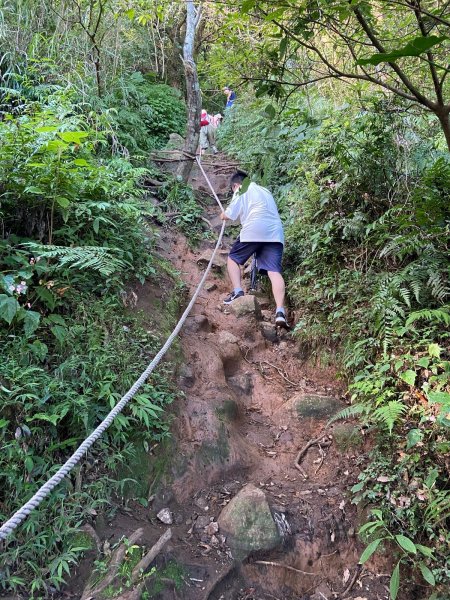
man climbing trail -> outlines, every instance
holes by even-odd
[[[235,299],[245,295],[241,285],[241,274],[240,265],[244,264],[252,254],[256,254],[259,273],[267,274],[271,282],[272,290],[276,304],[275,325],[289,330],[284,307],[285,291],[285,283],[281,273],[281,264],[283,252],[284,238],[283,226],[272,194],[265,188],[253,182],[249,186],[245,193],[239,194],[243,181],[248,176],[243,172],[239,171],[231,177],[231,186],[233,193],[233,198],[226,211],[221,214],[221,220],[235,220],[239,218],[242,226],[240,234],[230,250],[227,263],[228,272],[234,290],[224,299],[224,304],[231,304]]]

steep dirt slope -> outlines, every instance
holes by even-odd
[[[292,334],[275,332],[271,300],[263,295],[245,298],[238,310],[224,307],[221,299],[230,290],[224,270],[228,239],[181,335],[183,362],[179,375],[179,384],[185,395],[176,406],[173,424],[173,443],[158,451],[154,461],[163,461],[165,473],[150,490],[150,509],[131,502],[126,511],[120,511],[112,523],[104,523],[99,529],[100,536],[111,544],[142,526],[144,531],[142,542],[150,547],[167,528],[156,516],[161,509],[168,508],[173,519],[171,540],[155,560],[159,572],[175,562],[183,567],[182,590],[177,590],[169,575],[156,587],[149,581],[150,597],[201,600],[238,599],[319,600],[337,598],[376,600],[388,599],[385,566],[372,562],[361,568],[357,564],[362,548],[354,535],[359,522],[355,507],[350,504],[348,492],[357,479],[359,457],[366,449],[367,443],[356,428],[348,424],[336,424],[326,428],[328,419],[343,406],[342,390],[332,370],[319,369],[303,363],[300,349]],[[227,536],[220,528],[220,512],[249,482],[264,492],[283,540],[275,549],[256,551],[238,561]],[[180,235],[167,231],[162,233],[159,245],[162,253],[178,269],[190,292],[195,288],[214,242],[205,242],[193,252]],[[223,194],[227,191],[228,169],[211,164],[206,167],[218,191]],[[213,200],[205,216],[216,231],[221,227]],[[191,179],[195,188],[207,191],[197,169]],[[84,582],[82,575],[72,590],[72,598],[79,597]]]

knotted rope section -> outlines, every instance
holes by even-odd
[[[193,307],[202,289],[210,270],[217,252],[221,245],[225,227],[225,220],[221,228],[219,236],[208,265],[187,307],[163,346],[137,380],[95,430],[85,439],[71,456],[47,482],[43,484],[35,494],[0,527],[0,541],[6,539],[34,509],[36,509],[58,484],[66,477],[82,458],[83,456],[102,435],[118,415],[135,395],[161,361],[177,336]],[[212,192],[222,212],[223,207],[210,181],[199,160],[195,157],[196,161]]]

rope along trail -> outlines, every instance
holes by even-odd
[[[97,441],[134,396],[157,366],[172,344],[184,324],[200,293],[208,275],[217,252],[222,242],[225,226],[224,221],[209,263],[190,302],[170,335],[163,346],[137,380],[95,430],[86,438],[72,455],[47,482],[43,484],[35,494],[0,527],[0,541],[6,539],[32,511],[38,507],[41,503],[51,492],[72,470],[96,441]],[[223,207],[211,183],[198,158],[194,157],[210,188],[215,199],[222,211]],[[188,155],[191,160],[195,159]]]

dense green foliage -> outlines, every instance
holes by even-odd
[[[142,216],[151,217],[155,208],[146,201],[145,179],[151,171],[135,167],[114,149],[114,136],[122,133],[128,155],[161,145],[170,131],[183,123],[184,108],[169,87],[147,85],[148,106],[128,104],[128,111],[139,120],[141,112],[153,107],[158,119],[168,119],[166,128],[153,135],[150,120],[143,123],[146,145],[142,148],[127,137],[126,123],[102,108],[85,114],[73,91],[46,86],[39,101],[23,86],[3,96],[3,107],[11,106],[0,125],[1,233],[0,245],[0,333],[2,340],[0,437],[3,452],[0,461],[0,521],[5,520],[32,495],[76,446],[88,435],[135,380],[160,345],[160,336],[128,313],[123,300],[127,300],[127,282],[143,281],[163,268],[152,259],[152,234]],[[164,406],[173,399],[166,366],[145,385],[126,411],[120,415],[83,464],[45,502],[45,514],[36,511],[13,536],[2,556],[0,589],[25,589],[35,597],[43,597],[60,586],[83,550],[73,533],[99,510],[111,510],[111,496],[120,493],[126,481],[116,475],[121,464],[130,462],[138,447],[167,435],[167,423],[162,418]],[[142,162],[141,156],[131,155],[132,162]],[[167,310],[168,327],[173,315]]]
[[[422,572],[431,567],[433,581],[443,585],[450,573],[447,550],[450,509],[448,461],[450,414],[450,293],[449,282],[450,160],[438,129],[426,119],[401,112],[395,104],[365,102],[364,110],[348,105],[337,107],[322,98],[298,98],[278,114],[265,102],[242,102],[232,113],[221,130],[221,143],[275,192],[287,226],[287,274],[289,294],[297,315],[295,332],[304,349],[324,360],[331,355],[340,361],[344,373],[353,380],[350,385],[351,403],[341,417],[360,416],[364,425],[376,428],[386,449],[377,453],[360,476],[361,481],[354,489],[356,502],[362,501],[381,510],[379,520],[391,536],[402,535],[412,538],[416,544],[429,547],[420,561],[413,551],[400,556],[401,563],[414,563]]]

